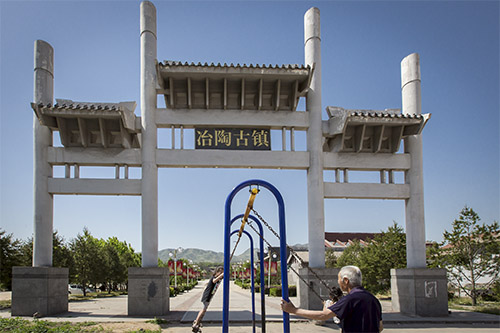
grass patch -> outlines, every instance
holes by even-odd
[[[482,313],[492,314],[496,315],[500,315],[500,302],[484,302],[475,306],[470,305],[473,304],[469,298],[461,298],[448,302],[449,308],[457,310],[464,310]]]
[[[377,299],[382,300],[391,300],[391,292],[389,289],[388,291],[382,292],[380,292],[374,295]]]
[[[105,298],[114,297],[127,294],[127,292],[110,292],[112,293],[102,292],[97,293],[95,292],[90,292],[92,293],[87,293],[87,295],[86,296],[80,295],[71,295],[71,293],[68,297],[68,302],[91,300],[97,298]]]
[[[54,322],[39,320],[29,320],[18,318],[0,318],[0,331],[5,332],[21,333],[36,332],[68,332],[68,333],[85,331],[90,332],[103,331],[103,329],[89,328],[89,326],[95,326],[96,322],[83,322],[79,323],[61,322]]]
[[[90,300],[98,298],[105,298],[114,297],[122,295],[127,295],[127,292],[121,291],[123,292],[99,293],[88,293],[87,296],[79,295],[68,295],[68,301],[70,302],[74,302]],[[0,310],[3,310],[11,308],[11,301],[10,299],[8,300],[1,300],[0,303]]]
[[[473,311],[484,313],[492,314],[496,315],[500,315],[500,306],[498,305],[494,306],[484,305],[486,306],[480,306],[475,308],[477,309]]]
[[[0,303],[0,310],[8,309],[11,308],[11,300],[1,300]]]
[[[161,325],[164,324],[168,324],[168,321],[167,320],[155,317],[155,318],[151,320],[147,320],[146,323],[149,323]]]

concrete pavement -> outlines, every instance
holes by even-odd
[[[500,326],[500,316],[464,311],[453,310],[449,316],[432,318],[426,317],[408,316],[393,312],[389,301],[382,301],[384,325],[387,331],[402,332],[451,332],[455,333],[476,332],[499,332]],[[139,323],[152,318],[148,317],[127,317],[127,295],[118,297],[105,298],[69,303],[69,311],[55,317],[45,317],[44,320],[59,321],[92,321],[102,323],[120,322]],[[202,307],[200,300],[206,281],[202,281],[192,290],[170,299],[170,307],[171,311],[167,316],[159,317],[168,323],[160,325],[168,332],[190,332],[190,325]],[[251,295],[249,290],[244,290],[231,283],[230,290],[229,319],[231,332],[252,332],[252,316]],[[212,301],[203,321],[204,325],[203,333],[220,332],[222,319],[222,301],[223,291],[221,287],[217,292]],[[282,313],[280,309],[280,297],[266,297],[266,328],[268,332],[282,332]],[[320,332],[332,332],[339,331],[337,326],[330,321],[322,327],[296,316],[291,316],[291,331]],[[260,295],[256,293],[255,298],[256,322],[257,332],[261,332],[261,316]],[[0,312],[0,317],[6,318],[10,317],[10,311],[4,310]],[[296,304],[297,300],[293,297],[289,299]]]

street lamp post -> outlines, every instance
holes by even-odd
[[[189,265],[186,269],[187,273],[187,285],[189,285]],[[191,264],[194,262],[190,259],[189,262]]]
[[[173,254],[171,253],[169,253],[169,256],[174,258],[174,285],[176,289],[177,287],[177,263],[176,265],[177,259],[177,252],[182,252],[182,248],[180,247],[176,249],[175,249]]]
[[[270,258],[276,258],[277,256],[274,252],[273,254],[270,248],[269,250],[269,257],[268,274],[268,288],[270,288],[271,274],[271,269],[272,259]]]

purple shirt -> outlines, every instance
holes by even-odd
[[[361,287],[356,287],[351,290],[349,294],[343,297],[338,302],[327,308],[330,310],[340,319],[343,332],[379,332],[379,324],[382,319],[381,303],[370,293]]]

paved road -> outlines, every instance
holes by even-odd
[[[383,313],[386,332],[418,333],[423,332],[441,332],[466,333],[471,332],[500,333],[500,316],[461,311],[453,311],[448,317],[440,318],[427,318],[406,316],[392,312],[390,302],[382,301]],[[121,322],[138,325],[133,329],[138,330],[141,324],[150,318],[127,317],[127,296],[113,297],[69,303],[69,311],[56,317],[45,317],[44,320],[63,321],[93,321],[105,324],[114,331],[127,331],[122,329],[115,330],[116,322]],[[161,318],[169,323],[162,325],[163,332],[184,333],[192,332],[190,326],[202,306],[200,300],[206,281],[202,281],[192,290],[170,299],[170,314]],[[253,332],[251,295],[248,290],[244,290],[232,284],[230,295],[230,312],[229,316],[231,333],[244,332]],[[222,300],[223,292],[221,288],[216,294],[204,319],[203,333],[213,333],[221,331],[222,316]],[[266,297],[266,332],[283,332],[282,313],[279,306],[280,301],[279,297]],[[291,332],[340,332],[337,326],[331,322],[321,326],[291,315]],[[260,295],[255,296],[256,332],[261,332],[261,316]],[[0,317],[10,317],[10,311],[0,311]],[[0,292],[0,299],[7,296]],[[295,297],[290,300],[297,303]]]

